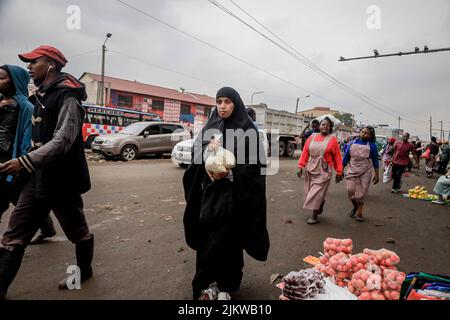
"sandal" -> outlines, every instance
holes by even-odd
[[[319,221],[316,217],[316,219],[311,218],[307,221],[308,222],[306,223],[311,225],[319,223]]]

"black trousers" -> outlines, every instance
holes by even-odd
[[[392,189],[399,190],[401,187],[401,182],[402,176],[405,171],[405,168],[408,166],[393,164],[392,171],[393,185]]]
[[[20,196],[17,204],[11,215],[7,230],[4,234],[1,242],[3,246],[13,249],[16,247],[26,247],[32,239],[38,229],[48,218],[52,209],[68,239],[74,243],[89,239],[91,236],[84,212],[82,197],[78,194],[60,194],[57,196],[53,196],[46,198],[36,198],[34,190],[34,179],[29,179],[24,188]]]

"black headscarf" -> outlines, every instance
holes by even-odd
[[[234,109],[230,117],[223,120],[218,114],[217,108],[213,110],[211,116],[194,143],[194,161],[185,172],[183,179],[184,188],[187,204],[184,216],[184,223],[186,240],[188,245],[195,251],[204,240],[202,236],[205,231],[199,221],[200,213],[202,206],[203,196],[202,184],[205,180],[206,172],[201,152],[209,143],[211,137],[203,136],[207,130],[214,129],[223,135],[221,144],[236,155],[238,161],[237,151],[245,147],[246,154],[244,163],[237,162],[236,167],[232,169],[233,177],[232,187],[233,191],[233,223],[229,226],[242,248],[246,250],[249,255],[258,260],[266,261],[270,244],[266,224],[266,181],[261,169],[264,167],[265,159],[259,153],[262,143],[256,127],[248,115],[244,104],[238,92],[231,87],[224,87],[217,92],[216,98],[227,97],[234,103]],[[234,148],[230,148],[227,143],[227,129],[237,130],[242,129],[234,138]],[[249,145],[249,140],[244,136],[251,133],[256,135],[257,139],[258,152],[253,152]]]

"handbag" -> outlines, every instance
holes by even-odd
[[[421,158],[428,159],[430,158],[431,149],[430,148],[426,148],[428,149],[421,155]]]

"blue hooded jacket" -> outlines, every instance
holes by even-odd
[[[27,154],[31,145],[31,140],[32,128],[31,119],[34,107],[28,100],[28,86],[30,79],[28,72],[24,69],[20,67],[12,65],[6,65],[9,70],[16,92],[14,98],[18,104],[19,110],[19,114],[12,156],[13,159]]]

